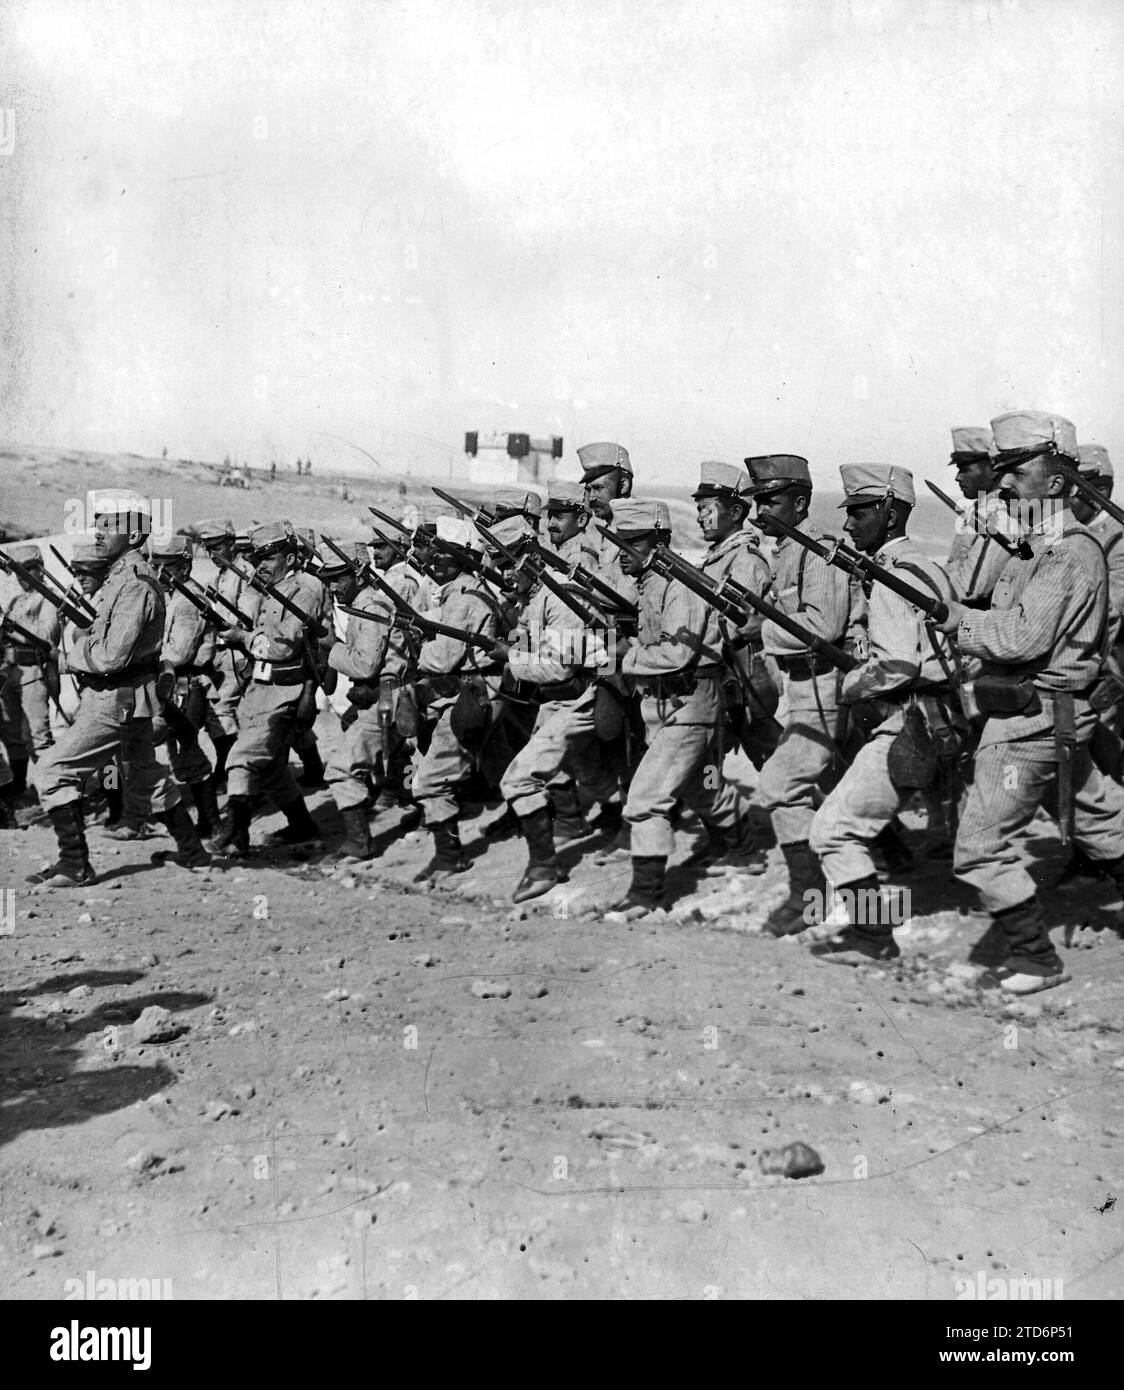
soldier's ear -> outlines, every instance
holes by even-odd
[[[618,496],[623,499],[631,496],[633,481],[633,475],[621,472],[618,487]]]

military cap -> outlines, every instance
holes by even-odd
[[[808,461],[800,456],[784,454],[746,457],[744,461],[754,495],[767,495],[795,485],[802,485],[810,489],[812,484]]]
[[[619,469],[631,476],[633,471],[628,452],[623,446],[613,442],[598,442],[579,447],[577,451],[580,464],[583,470],[583,481],[592,481],[615,469]]]
[[[912,507],[916,500],[912,472],[898,466],[871,463],[840,465],[840,471],[846,499],[838,506],[848,508],[890,498],[903,502]]]
[[[159,540],[154,536],[149,543],[150,556],[154,560],[191,560],[193,553],[193,545],[187,536],[176,534],[170,534]]]
[[[349,572],[353,565],[366,566],[371,562],[366,542],[338,542],[338,547],[347,558],[343,560],[329,547],[322,563],[317,572],[318,577],[325,580],[332,580],[340,577]]]
[[[250,531],[239,531],[235,534],[234,543],[234,550],[236,554],[245,554],[249,552],[251,548]]]
[[[42,565],[43,561],[41,552],[36,544],[22,544],[11,547],[7,552],[10,558],[24,566],[31,566]]]
[[[542,504],[540,496],[534,492],[515,489],[499,489],[493,496],[490,508],[497,519],[513,516],[524,516],[528,518],[537,518],[541,516]]]
[[[958,467],[984,461],[989,458],[993,442],[990,429],[981,427],[954,427],[951,432],[952,438],[952,451],[950,462]]]
[[[466,519],[457,516],[441,515],[436,518],[436,534],[438,539],[450,542],[465,548],[480,550],[482,546],[482,541],[473,524]]]
[[[655,501],[642,501],[631,499],[620,499],[613,503],[613,529],[626,539],[630,537],[644,535],[658,529],[670,532],[671,528],[670,513],[666,503]]]
[[[71,568],[77,573],[94,573],[108,569],[111,561],[103,554],[99,553],[96,544],[92,541],[75,540],[72,544],[70,562]]]
[[[1114,477],[1113,467],[1107,449],[1098,444],[1078,445],[1078,469],[1081,474],[1090,478],[1099,477],[1109,479]]]
[[[103,516],[125,516],[137,522],[135,526],[130,525],[129,529],[139,531],[144,534],[150,534],[152,527],[151,503],[149,499],[131,491],[102,490],[94,493],[91,498],[94,519]]]
[[[746,474],[734,466],[718,461],[705,461],[700,464],[700,484],[692,495],[694,500],[725,496],[735,500],[747,497],[750,491],[750,482]]]
[[[299,543],[292,526],[286,520],[258,526],[251,529],[248,538],[248,546],[252,559],[262,559],[284,550],[296,553]]]
[[[219,542],[236,540],[236,533],[233,523],[230,519],[209,518],[198,522],[195,528],[196,533],[201,543],[206,546]]]
[[[1009,462],[1004,456],[1020,453],[1032,456],[1055,453],[1076,461],[1078,456],[1075,427],[1068,419],[1048,412],[1016,411],[1003,414],[992,420],[991,427],[994,438],[993,455],[1000,463]]]
[[[586,509],[585,492],[582,484],[560,480],[551,480],[548,484],[547,511],[570,511]]]
[[[534,535],[533,529],[526,517],[520,514],[500,518],[490,525],[489,529],[492,535],[507,548],[516,548],[526,537]]]

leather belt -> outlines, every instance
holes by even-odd
[[[83,687],[102,692],[137,683],[150,679],[155,679],[160,670],[159,663],[155,661],[134,664],[123,668],[119,671],[104,675],[81,672],[75,672]]]
[[[717,679],[725,675],[725,668],[719,665],[700,665],[664,675],[637,675],[636,680],[639,688],[643,694],[660,698],[672,695],[685,695],[693,693],[701,679]]]
[[[252,679],[256,683],[285,686],[302,684],[306,678],[304,663],[278,663],[255,658],[252,673]]]
[[[578,699],[588,690],[591,683],[590,679],[574,676],[565,681],[549,684],[537,684],[535,694],[539,703],[558,702],[569,702]]]
[[[833,663],[824,656],[808,655],[780,656],[775,658],[778,667],[792,679],[808,679],[825,674],[835,669]]]

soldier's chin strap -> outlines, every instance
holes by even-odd
[[[875,551],[879,549],[885,544],[893,518],[893,509],[895,497],[892,487],[890,487],[880,505],[880,523]]]

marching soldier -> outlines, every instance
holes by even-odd
[[[522,517],[535,535],[539,534],[542,511],[542,500],[538,493],[519,489],[496,489],[485,509],[497,522],[516,517]]]
[[[327,656],[330,667],[351,680],[347,696],[350,706],[342,719],[343,738],[328,763],[326,775],[330,793],[344,821],[346,837],[337,854],[342,858],[369,860],[372,853],[367,809],[370,799],[370,779],[381,773],[385,784],[386,768],[393,764],[397,746],[405,742],[395,728],[397,698],[407,679],[411,653],[405,634],[389,625],[392,609],[386,597],[370,585],[366,545],[341,546],[352,562],[350,566],[327,559],[322,574],[339,603],[383,616],[386,621],[376,622],[349,615],[344,640],[335,644]]]
[[[491,720],[495,692],[485,680],[481,669],[494,673],[496,663],[485,658],[483,669],[474,650],[460,639],[436,634],[422,645],[417,662],[418,692],[428,698],[427,718],[433,723],[430,741],[415,768],[412,791],[434,840],[435,854],[415,881],[438,881],[469,868],[459,836],[460,806],[454,789],[472,770],[475,759],[465,740],[478,747]],[[428,614],[442,623],[495,639],[499,630],[501,609],[498,597],[481,578],[463,569],[455,557],[435,548],[428,563],[441,584],[436,607]],[[441,515],[435,523],[436,536],[471,550],[481,545],[474,528],[466,521]]]
[[[699,526],[709,547],[698,565],[716,585],[728,578],[763,597],[773,580],[770,565],[761,548],[761,536],[749,522],[750,484],[747,474],[725,463],[710,461],[700,464],[700,483],[694,494]],[[755,616],[735,630],[725,618],[719,622],[732,679],[724,684],[729,721],[745,753],[758,771],[777,747],[782,729],[774,717],[780,695],[762,656],[761,619]]]
[[[673,817],[680,802],[697,813],[712,840],[723,842],[728,856],[756,857],[757,849],[745,839],[746,808],[734,788],[723,780],[721,767],[722,679],[724,672],[717,614],[679,581],[655,573],[646,562],[658,545],[671,541],[669,508],[662,502],[617,501],[614,507],[615,531],[631,548],[621,552],[624,571],[637,582],[640,601],[638,637],[623,656],[622,671],[640,690],[648,746],[631,779],[624,815],[631,829],[632,882],[627,895],[611,912],[631,921],[665,905],[667,863],[674,849]],[[617,656],[626,644],[623,638],[618,640]]]
[[[219,814],[211,764],[200,746],[198,735],[206,720],[208,688],[213,688],[213,664],[216,651],[215,630],[198,608],[173,587],[172,577],[185,582],[191,571],[193,545],[185,536],[173,535],[150,545],[151,557],[166,595],[165,629],[161,654],[163,670],[174,678],[167,683],[172,689],[153,725],[158,754],[165,747],[174,776],[187,790],[195,805],[197,834],[208,838],[218,831]]]
[[[299,562],[317,598],[310,613],[324,635],[309,646],[309,658],[328,696],[335,688],[335,676],[327,665],[327,654],[335,640],[334,617],[331,594],[321,575],[324,562],[316,548],[314,531],[299,528],[296,533],[299,546]],[[302,761],[302,770],[297,782],[305,791],[325,787],[325,771],[315,731],[317,714],[316,693],[319,682],[309,675],[299,707],[291,745]]]
[[[588,568],[596,568],[600,554],[599,535],[592,534],[591,514],[585,500],[585,490],[582,485],[561,480],[553,480],[548,483],[547,512],[547,532],[550,546],[561,559],[570,564],[578,563]]]
[[[573,786],[576,778],[591,799],[608,801],[617,791],[617,780],[595,759],[595,672],[610,662],[604,639],[583,624],[582,617],[547,586],[541,584],[529,599],[510,648],[496,647],[506,657],[511,677],[534,688],[538,711],[529,741],[515,755],[502,777],[499,790],[516,818],[529,852],[528,866],[513,895],[515,903],[538,897],[566,879],[554,853],[564,825],[566,841],[588,833]],[[501,534],[500,539],[510,546],[514,538]],[[589,600],[583,595],[577,602],[583,607]]]
[[[54,743],[50,719],[49,700],[59,698],[59,677],[56,656],[45,654],[42,648],[26,645],[18,638],[5,634],[6,686],[0,697],[1,722],[0,733],[6,746],[13,776],[13,795],[19,797],[26,789],[29,758],[36,758]],[[47,643],[51,653],[57,653],[61,630],[59,615],[55,607],[17,575],[20,592],[8,604],[4,613]],[[10,555],[40,579],[43,574],[43,560],[38,545],[30,544],[12,547]]]
[[[868,739],[812,819],[808,838],[829,887],[825,919],[843,927],[837,935],[812,947],[813,953],[847,965],[895,959],[900,953],[892,935],[891,904],[880,892],[870,843],[894,819],[905,799],[891,772],[891,751],[907,726],[907,710],[924,718],[927,727],[945,730],[952,722],[947,685],[951,671],[947,646],[929,632],[922,612],[897,594],[875,583],[869,593],[866,660],[842,679],[841,700],[850,707],[850,717],[869,729]],[[953,594],[947,575],[905,533],[915,499],[913,479],[908,469],[880,464],[842,465],[847,520],[844,527],[855,547],[926,594],[949,603]]]
[[[994,540],[993,530],[1008,533],[1010,525],[1006,510],[993,492],[992,438],[990,429],[974,427],[957,427],[952,430],[953,447],[950,462],[956,469],[957,483],[963,495],[973,504],[957,523],[956,531],[945,568],[960,601],[971,607],[986,608],[995,584],[1007,561],[1008,552]]]
[[[258,578],[295,606],[305,616],[297,618],[273,594],[264,593],[251,630],[232,625],[221,635],[228,645],[246,653],[252,662],[250,682],[239,711],[239,733],[228,757],[228,800],[220,833],[210,845],[215,853],[247,855],[254,793],[269,796],[289,824],[273,838],[280,844],[308,844],[320,836],[288,765],[289,748],[294,734],[302,692],[310,670],[308,626],[321,599],[320,589],[299,566],[297,536],[288,521],[256,527],[252,532],[250,558]]]
[[[205,730],[212,743],[215,754],[213,776],[217,789],[225,787],[227,758],[238,733],[238,706],[248,684],[250,663],[245,653],[219,643],[216,647],[213,664],[213,678],[208,684],[208,710]],[[237,537],[233,523],[228,519],[209,519],[199,522],[195,529],[203,548],[211,559],[219,558],[228,564],[235,558]],[[220,568],[214,583],[216,592],[252,617],[261,598],[234,570]]]
[[[613,502],[631,498],[634,476],[628,450],[615,442],[601,442],[581,446],[577,451],[582,470],[582,481],[587,507],[596,523],[611,525],[614,517]],[[600,543],[600,533],[591,527],[591,538],[598,547],[604,580],[626,599],[636,601],[637,593],[635,582],[622,566],[620,552],[610,545]]]
[[[761,629],[764,651],[780,671],[787,719],[778,746],[760,771],[755,798],[770,814],[774,833],[789,872],[789,895],[765,922],[764,931],[779,937],[804,930],[805,891],[825,892],[826,884],[808,840],[816,806],[817,787],[838,758],[840,672],[830,660],[816,654],[776,623],[766,620]],[[773,558],[774,574],[770,602],[815,634],[838,647],[852,636],[851,585],[847,574],[785,535],[778,536]],[[808,518],[813,486],[807,459],[795,455],[773,455],[747,458],[745,462],[752,484],[759,528],[767,534],[778,534],[769,524],[774,517],[816,541],[829,540]]]
[[[73,724],[44,755],[37,770],[41,798],[59,841],[58,863],[28,880],[44,886],[73,887],[94,882],[85,836],[81,804],[82,786],[89,774],[100,771],[117,753],[128,766],[139,795],[146,797],[177,844],[182,864],[190,868],[208,861],[175,781],[160,767],[153,750],[153,720],[158,712],[157,678],[164,621],[164,596],[153,569],[141,551],[151,529],[151,511],[146,499],[127,497],[99,499],[95,518],[97,550],[110,564],[97,604],[97,615],[75,644],[67,659],[70,670],[81,673],[83,695]]]
[[[398,726],[413,729],[417,723],[417,714],[407,667],[411,659],[409,644],[403,635],[396,631],[391,633],[387,655],[389,663],[379,682],[379,723],[385,754],[379,768],[378,792],[374,807],[375,813],[412,804],[410,781],[411,743]],[[437,586],[408,560],[401,560],[393,547],[376,534],[369,544],[370,563],[384,581],[406,602],[419,611],[426,611],[436,604]]]
[[[961,651],[984,661],[984,673],[973,689],[985,722],[955,848],[954,872],[977,889],[993,925],[972,954],[977,961],[1000,963],[995,976],[1004,992],[1021,995],[1057,986],[1069,978],[1051,941],[1020,836],[1042,804],[1055,797],[1062,831],[1124,891],[1124,789],[1098,771],[1088,753],[1111,618],[1108,568],[1097,538],[1075,520],[1067,482],[1054,462],[1078,463],[1074,426],[1063,417],[1041,412],[1010,412],[992,421],[1000,496],[1025,529],[1034,556],[1030,561],[1009,560],[994,590],[990,611],[980,612],[953,603],[944,630],[954,634]]]

